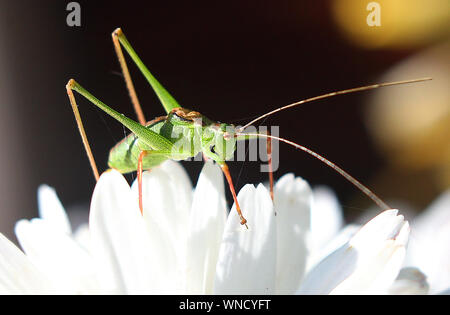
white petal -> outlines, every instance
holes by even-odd
[[[51,284],[58,290],[57,294],[74,294],[98,292],[98,288],[94,278],[94,270],[91,258],[86,251],[81,248],[70,236],[58,229],[55,229],[53,225],[46,221],[41,219],[35,219],[31,221],[21,220],[16,224],[15,231],[18,239],[27,256],[30,260],[46,277]]]
[[[357,258],[357,254],[356,250],[346,245],[344,245],[325,258],[308,273],[302,282],[300,288],[295,294],[328,294],[340,283],[352,274],[356,268]]]
[[[375,294],[385,293],[398,274],[404,259],[406,244],[409,232],[409,226],[402,216],[397,216],[397,210],[389,210],[382,213],[363,226],[348,243],[337,250],[327,257],[308,273],[298,293],[326,294],[330,293],[339,294]]]
[[[227,216],[227,210],[224,192],[224,185],[222,172],[220,168],[211,162],[206,162],[200,175],[195,191],[190,218],[190,228],[187,246],[187,294],[211,294],[213,289],[214,279],[220,246]]]
[[[175,251],[183,260],[185,259],[186,241],[188,230],[189,214],[192,203],[192,187],[186,173],[179,163],[169,160],[148,172],[144,172],[143,177],[143,192],[144,216],[151,225],[158,224],[159,228],[168,232],[170,238],[176,248]],[[138,185],[136,180],[132,186],[136,199],[138,195]]]
[[[155,268],[158,278],[152,286],[157,289],[159,293],[169,293],[173,294],[180,293],[185,289],[186,249],[188,233],[190,210],[192,203],[192,187],[183,168],[177,162],[167,161],[160,166],[143,173],[143,188],[144,220],[146,228],[158,259],[154,259]],[[136,180],[132,187],[134,200],[138,201],[138,185]]]
[[[248,221],[248,230],[240,224],[240,220],[233,205],[226,224],[223,241],[220,250],[214,289],[216,294],[273,294],[275,286],[276,264],[276,225],[272,202],[268,191],[260,184],[256,190],[252,185],[245,185],[239,193],[238,199],[244,215]]]
[[[404,261],[406,249],[405,248],[410,230],[408,222],[404,221],[403,216],[397,214],[398,210],[387,210],[380,214],[370,221],[350,240],[349,244],[358,251],[358,262],[354,273],[331,292],[337,294],[384,294],[392,284],[398,275]]]
[[[405,234],[400,232],[405,228],[406,223],[403,216],[397,215],[399,210],[387,210],[378,215],[364,225],[361,229],[350,241],[350,245],[360,250],[368,249],[373,251],[374,247],[379,247],[384,246],[384,241],[391,239],[395,239],[403,245],[405,245],[407,241],[407,237],[408,233]],[[406,239],[402,237],[406,235]]]
[[[102,174],[95,188],[91,204],[91,210],[89,223],[90,227],[91,248],[97,265],[97,272],[103,288],[107,293],[151,293],[153,279],[157,276],[152,263],[159,260],[158,253],[153,251],[143,220],[139,210],[137,200],[131,192],[130,188],[122,175],[116,171],[109,171]],[[156,259],[149,256],[153,255]]]
[[[450,189],[440,195],[422,214],[415,218],[412,224],[412,229],[414,237],[411,238],[407,253],[407,261],[408,265],[417,267],[427,275],[427,279],[430,285],[430,293],[435,294],[445,289],[450,285],[450,252],[443,249],[447,248],[450,241]]]
[[[311,216],[312,232],[311,238],[312,242],[312,249],[315,251],[322,249],[326,244],[334,238],[341,229],[343,225],[343,213],[337,198],[333,191],[325,186],[314,188],[313,193],[314,199],[313,204],[313,208]]]
[[[73,236],[73,237],[77,243],[89,252],[91,252],[91,246],[89,226],[87,223],[80,225],[75,232]]]
[[[405,255],[405,246],[398,246],[394,241],[386,242],[385,247],[371,259],[364,257],[359,257],[357,267],[350,277],[346,279],[335,288],[331,293],[334,294],[384,294],[392,284],[397,276],[403,264]]]
[[[441,295],[450,295],[450,288],[446,288],[446,289],[439,292],[438,294]]]
[[[40,185],[38,189],[38,205],[40,218],[41,218],[50,223],[56,229],[58,229],[67,234],[71,234],[71,228],[69,220],[67,214],[64,209],[57,195],[55,190],[51,187],[46,185]]]
[[[402,269],[399,274],[397,278],[393,284],[389,289],[389,294],[402,295],[413,295],[411,294],[419,295],[423,295],[428,293],[429,289],[429,285],[427,282],[426,277],[419,269],[411,267],[407,267]]]
[[[319,250],[313,251],[311,255],[309,256],[308,261],[307,270],[310,270],[321,261],[326,257],[347,243],[362,227],[358,225],[350,224],[345,227],[331,240]]]
[[[6,237],[0,233],[0,294],[50,294],[54,292],[45,277],[38,271],[24,254],[10,241]]]
[[[307,258],[309,251],[308,245],[311,226],[311,209],[312,193],[308,183],[300,178],[295,178],[293,174],[287,174],[278,180],[274,190],[274,199],[276,215],[277,233],[277,261],[276,294],[293,294],[298,288],[305,271]]]
[[[192,185],[188,175],[184,168],[182,167],[181,163],[170,160],[168,160],[161,165],[160,168],[167,173],[168,173],[180,194],[176,196],[174,196],[182,205],[186,205],[186,208],[189,212],[190,206],[192,202]]]

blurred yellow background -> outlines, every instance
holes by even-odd
[[[444,38],[450,34],[450,1],[446,0],[393,0],[368,1],[354,0],[337,0],[331,2],[332,6],[332,11],[338,25],[343,33],[350,41],[367,49],[378,49],[382,48],[391,49],[399,49],[412,48],[432,43],[436,41]],[[365,19],[361,17],[361,12],[367,12],[368,16],[367,6],[371,3],[376,3],[379,5],[381,26],[377,27],[368,27]]]

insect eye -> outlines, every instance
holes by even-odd
[[[175,117],[182,121],[191,122],[192,120],[193,119],[189,119],[185,117],[183,117],[177,113],[175,111],[174,115]]]

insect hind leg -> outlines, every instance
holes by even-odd
[[[123,34],[121,29],[117,28],[112,34],[112,38],[115,50],[119,63],[121,67],[125,82],[135,111],[139,122],[142,126],[146,124],[146,120],[136,92],[125,59],[119,40],[119,37]]]

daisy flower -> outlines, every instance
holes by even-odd
[[[411,239],[406,260],[406,265],[419,267],[426,276],[430,289],[430,293],[434,294],[446,292],[448,295],[450,292],[450,253],[447,246],[450,242],[450,189],[441,194],[426,210],[412,220],[413,233]]]
[[[178,163],[169,161],[143,175],[144,213],[139,212],[136,182],[130,187],[122,175],[115,171],[104,172],[97,184],[91,200],[89,224],[73,232],[66,214],[54,190],[45,185],[39,188],[39,202],[40,218],[19,221],[14,229],[23,251],[0,234],[0,293],[7,294],[271,294],[388,293],[402,267],[409,230],[408,224],[396,210],[389,210],[380,214],[314,264],[309,263],[314,253],[332,238],[337,239],[334,232],[323,237],[320,241],[312,242],[312,237],[319,237],[317,230],[329,231],[331,217],[317,217],[312,211],[328,203],[316,201],[313,206],[313,192],[305,181],[291,174],[284,175],[276,184],[274,205],[264,185],[245,185],[237,195],[249,225],[248,229],[240,225],[234,206],[228,214],[223,176],[219,167],[210,162],[205,163],[194,191],[186,173]],[[336,210],[324,209],[324,213],[331,213]]]

